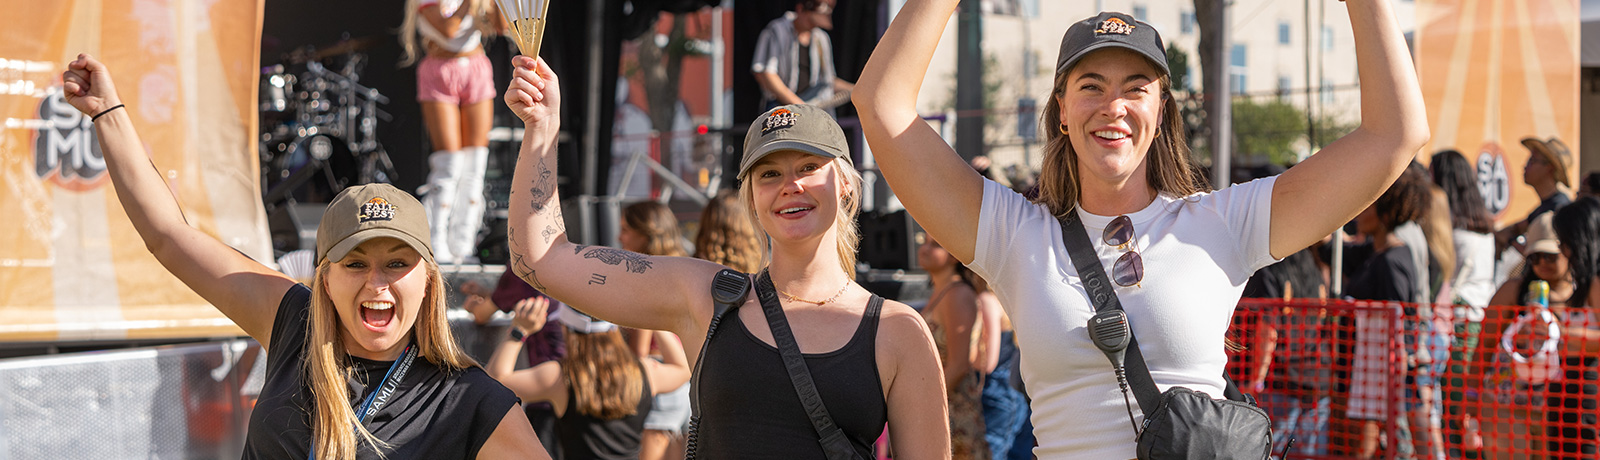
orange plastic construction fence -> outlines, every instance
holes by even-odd
[[[1480,315],[1463,306],[1342,301],[1246,299],[1239,304],[1231,332],[1229,376],[1273,416],[1276,457],[1287,450],[1289,458],[1504,459],[1600,459],[1596,433],[1600,411],[1600,315],[1585,308],[1554,308],[1545,317],[1534,307],[1492,306]]]

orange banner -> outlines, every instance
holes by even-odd
[[[91,53],[106,63],[155,164],[179,199],[189,223],[257,260],[270,261],[272,254],[259,194],[256,143],[256,104],[262,2],[189,0],[0,0],[0,10],[6,11],[6,38],[0,41],[0,117],[5,121],[0,143],[0,293],[0,341],[60,341],[241,336],[239,329],[165,270],[148,251],[122,209],[108,178],[91,122],[62,99],[60,74],[77,53]]]
[[[1534,190],[1522,182],[1522,169],[1531,153],[1518,142],[1525,137],[1560,138],[1574,154],[1579,151],[1580,19],[1578,0],[1420,0],[1416,5],[1417,28],[1414,45],[1433,138],[1423,156],[1454,147],[1477,164],[1480,182],[1491,209],[1503,225],[1523,219],[1540,200]],[[1572,157],[1571,179],[1576,183],[1579,159]]]

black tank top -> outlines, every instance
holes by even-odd
[[[634,414],[616,420],[603,420],[581,412],[576,406],[576,398],[572,386],[568,385],[568,400],[567,409],[556,421],[557,436],[562,447],[562,458],[569,460],[623,460],[638,459],[640,455],[640,444],[646,418],[652,409],[653,401],[648,377],[641,368],[641,378],[643,382],[643,390]]]
[[[818,436],[795,390],[778,350],[751,334],[735,311],[725,317],[722,332],[707,345],[698,382],[702,417],[699,437],[700,457],[710,459],[826,459]],[[872,458],[871,446],[885,430],[888,412],[875,359],[875,340],[882,301],[870,302],[853,336],[845,346],[832,352],[803,355],[817,389],[830,415],[862,458]]]

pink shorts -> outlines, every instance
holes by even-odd
[[[422,102],[442,102],[457,105],[465,105],[495,98],[497,93],[494,86],[493,73],[489,59],[484,54],[475,54],[467,57],[447,58],[425,57],[418,66],[417,75],[418,100]]]

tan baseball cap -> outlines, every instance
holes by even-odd
[[[340,192],[331,202],[322,217],[317,233],[316,266],[324,260],[340,261],[350,250],[371,239],[385,237],[398,239],[410,245],[428,261],[433,262],[433,256],[429,242],[431,238],[424,208],[415,197],[388,184],[369,184],[349,187]]]
[[[1545,212],[1531,221],[1525,236],[1527,243],[1524,250],[1524,255],[1530,255],[1536,253],[1543,253],[1560,254],[1560,248],[1552,224],[1554,212]]]
[[[743,180],[751,168],[762,158],[772,153],[784,151],[798,151],[827,158],[843,158],[853,166],[844,134],[836,120],[824,110],[810,105],[795,104],[773,108],[756,119],[749,128],[744,144],[744,151],[737,178]]]

